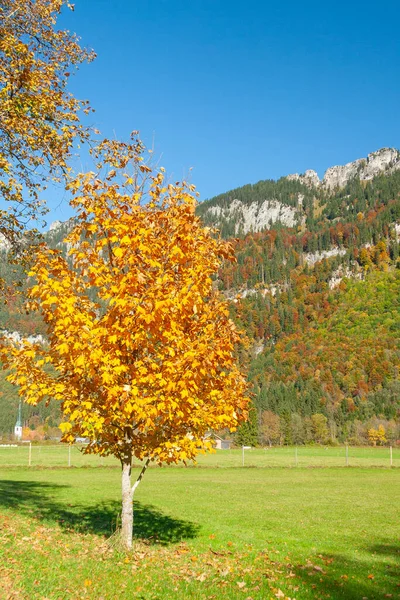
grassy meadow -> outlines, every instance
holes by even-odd
[[[120,473],[118,468],[54,468],[0,467],[0,539],[1,599],[84,599],[98,600],[137,598],[142,600],[199,599],[267,600],[271,598],[368,600],[400,597],[400,523],[398,511],[400,492],[400,471],[395,468],[240,468],[218,468],[208,464],[209,468],[150,468],[138,489],[135,502],[135,549],[130,555],[119,550],[116,534],[120,504]]]
[[[346,466],[346,447],[301,446],[297,448],[281,446],[267,448],[253,448],[244,452],[244,466],[251,467],[339,467]],[[102,466],[118,466],[118,461],[113,457],[100,457],[96,455],[86,455],[79,451],[79,446],[74,446],[70,448],[64,444],[48,445],[33,444],[31,448],[31,465],[38,467],[64,467],[69,465],[77,467]],[[367,467],[390,467],[390,451],[388,447],[348,447],[348,466]],[[243,456],[241,448],[230,450],[217,450],[214,454],[199,455],[197,462],[199,467],[241,467],[243,463]],[[17,447],[9,446],[0,446],[0,467],[15,466],[28,466],[29,460],[29,444],[22,444]],[[392,449],[392,466],[400,466],[400,447]]]

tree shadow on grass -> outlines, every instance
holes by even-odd
[[[120,503],[114,501],[93,505],[83,505],[63,503],[54,498],[58,491],[71,486],[41,482],[0,480],[0,506],[4,507],[45,522],[56,522],[64,529],[71,532],[86,533],[91,533],[108,537],[114,533],[120,523],[119,517],[121,509]],[[191,522],[174,518],[164,514],[157,507],[134,502],[134,538],[150,543],[166,545],[197,537],[199,526]]]
[[[395,557],[400,565],[400,541],[394,544],[392,540],[386,544],[377,544],[370,547],[369,550],[375,554],[386,556],[386,557],[391,556]],[[400,585],[400,580],[399,583]]]
[[[316,598],[329,598],[333,600],[360,600],[364,598],[371,600],[381,600],[385,598],[397,598],[399,593],[400,570],[398,561],[400,546],[389,543],[366,547],[359,559],[355,560],[340,554],[333,554],[324,556],[324,564],[316,557],[317,570],[313,564],[295,566],[291,569],[302,581],[307,589],[312,589]]]

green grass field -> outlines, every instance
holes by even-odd
[[[135,551],[130,554],[121,552],[112,533],[117,528],[120,505],[120,471],[116,468],[0,468],[0,539],[1,599],[84,599],[98,600],[137,598],[142,600],[197,599],[269,600],[277,598],[303,600],[324,598],[350,600],[400,598],[400,522],[399,518],[400,474],[399,469],[334,468],[214,468],[206,461],[210,468],[153,468],[148,471],[136,495],[135,510]],[[242,457],[230,452],[230,461]],[[220,460],[229,462],[228,452]]]
[[[295,467],[321,467],[346,466],[346,447],[330,447],[310,446],[294,448],[290,447],[274,447],[266,449],[245,450],[244,461],[245,466],[262,467]],[[77,467],[88,466],[109,466],[118,465],[117,461],[112,457],[102,458],[98,456],[82,454],[76,446],[69,448],[63,444],[55,445],[32,445],[31,452],[31,465],[48,467],[72,465]],[[390,467],[390,450],[386,447],[349,447],[348,452],[348,466],[369,467]],[[222,467],[241,467],[243,462],[243,456],[241,448],[233,450],[217,450],[215,454],[200,455],[197,462],[199,466]],[[29,444],[24,444],[17,447],[0,447],[0,466],[27,466],[29,459]],[[392,448],[392,465],[400,467],[400,448]]]

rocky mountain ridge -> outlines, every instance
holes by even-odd
[[[231,235],[244,235],[250,232],[258,232],[272,226],[279,225],[289,227],[304,226],[305,217],[304,210],[307,199],[312,201],[318,197],[328,198],[336,193],[354,179],[358,179],[362,182],[367,182],[382,174],[389,175],[400,169],[400,151],[394,148],[382,148],[366,156],[341,166],[333,166],[327,169],[321,181],[315,170],[308,170],[303,174],[291,174],[275,182],[271,181],[260,182],[252,186],[245,186],[203,202],[199,207],[198,211],[204,221],[222,230],[229,229]],[[288,187],[287,194],[282,194],[278,186],[282,187],[286,180]],[[268,189],[264,192],[269,195],[261,197],[263,185],[269,183]]]
[[[287,179],[292,180],[296,180],[310,187],[322,187],[328,190],[344,187],[352,178],[357,177],[362,181],[367,181],[372,179],[376,176],[386,172],[393,172],[400,169],[400,151],[393,148],[381,148],[378,151],[368,154],[367,158],[361,158],[341,166],[333,166],[327,169],[322,180],[320,180],[317,173],[312,170],[307,170],[304,175],[294,174],[288,175]]]

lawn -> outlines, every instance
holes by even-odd
[[[293,448],[295,447],[278,446],[270,448],[255,448],[245,451],[244,458],[244,466],[267,467],[292,467],[296,466],[305,467],[313,466],[324,467],[339,467],[346,466],[346,449],[342,446],[335,447],[313,446]],[[33,444],[31,448],[31,466],[38,466],[83,466],[114,466],[119,464],[114,457],[101,457],[97,455],[86,455],[81,453],[78,446],[69,447],[63,444],[49,445],[39,445]],[[349,447],[347,461],[349,466],[371,467],[375,466],[390,467],[390,451],[388,447]],[[242,449],[233,449],[217,451],[213,454],[201,455],[197,458],[199,466],[223,467],[241,467],[243,462]],[[0,467],[13,466],[27,466],[29,461],[29,444],[23,444],[16,447],[10,446],[0,446]],[[392,451],[392,465],[400,468],[400,447],[395,447]]]
[[[399,469],[331,468],[151,468],[137,491],[135,507],[135,551],[129,555],[119,551],[115,536],[110,536],[117,526],[120,497],[120,474],[117,468],[30,469],[13,467],[0,470],[0,512],[1,518],[0,562],[3,599],[91,599],[138,598],[142,600],[199,599],[268,600],[272,598],[368,600],[399,597],[400,521],[398,517],[398,500],[400,496]]]

